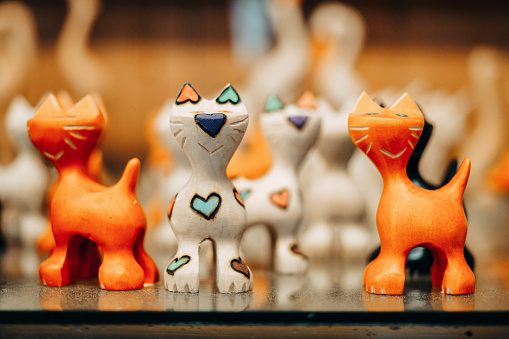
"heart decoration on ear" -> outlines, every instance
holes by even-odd
[[[229,83],[217,98],[216,101],[219,104],[225,104],[229,102],[230,103],[234,105],[238,105],[241,101],[240,97],[234,88]]]
[[[179,93],[175,102],[176,105],[181,105],[190,102],[194,104],[198,103],[201,99],[201,97],[196,91],[189,83],[185,83],[181,89]]]
[[[265,107],[265,112],[269,113],[272,112],[282,110],[284,107],[283,103],[280,100],[277,96],[273,95],[269,95],[267,98],[266,104]]]

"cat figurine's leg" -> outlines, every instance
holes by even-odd
[[[71,235],[67,234],[61,234],[56,238],[56,245],[50,257],[41,264],[39,270],[40,278],[43,285],[52,286],[63,286],[74,283],[76,280],[76,269],[78,266],[78,247],[80,243],[77,241],[71,241]]]
[[[367,292],[378,294],[400,295],[403,294],[405,279],[405,267],[408,250],[399,247],[395,244],[391,244],[390,251],[384,250],[384,247],[382,243],[381,251],[377,258],[370,263],[366,268],[364,272],[364,286]]]
[[[239,243],[234,241],[226,242],[216,243],[216,280],[218,291],[221,293],[235,293],[249,291],[252,289],[253,282],[251,270],[241,258],[239,254]]]
[[[99,269],[99,275],[98,275],[100,287],[107,290],[125,290],[138,289],[143,287],[145,274],[143,270],[136,260],[133,253],[133,249],[134,243],[124,244],[124,248],[118,248],[117,244],[102,244],[103,256],[103,262]]]
[[[440,287],[442,286],[443,278],[447,264],[447,259],[444,254],[440,251],[434,250],[433,253],[434,260],[430,270],[430,272],[432,283],[434,287]]]
[[[179,241],[177,255],[167,264],[164,274],[165,285],[168,290],[174,292],[188,292],[195,293],[199,291],[199,286],[200,282],[199,275],[199,241],[188,241],[190,240]]]
[[[310,254],[314,258],[322,258],[331,256],[333,248],[333,237],[334,233],[332,227],[324,220],[316,220],[313,224],[309,224],[308,228],[301,237],[301,241],[302,247],[305,252]]]
[[[280,222],[277,226],[274,233],[275,237],[274,258],[274,269],[276,272],[288,274],[295,274],[304,273],[308,267],[308,259],[300,250],[297,244],[297,239],[295,230],[296,226],[288,222],[286,223]]]
[[[102,261],[97,244],[90,240],[84,238],[79,247],[79,255],[80,261],[79,268],[77,274],[77,279],[89,279],[98,276],[98,270],[100,266]]]
[[[142,268],[144,272],[144,284],[152,284],[158,281],[158,270],[156,265],[152,258],[147,254],[145,250],[143,245],[145,236],[145,230],[142,230],[138,235],[134,247],[134,255],[138,263]]]
[[[475,278],[474,274],[466,262],[464,255],[464,250],[462,246],[458,246],[457,248],[448,248],[446,253],[447,259],[447,267],[444,272],[442,283],[442,292],[446,294],[470,294],[474,292],[475,286]]]

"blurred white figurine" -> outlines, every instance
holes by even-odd
[[[301,92],[307,76],[311,56],[309,39],[305,22],[300,7],[300,1],[294,0],[267,0],[265,3],[268,11],[268,15],[273,27],[275,44],[271,49],[256,62],[250,70],[242,87],[243,99],[250,113],[254,117],[263,110],[263,103],[268,96],[273,94],[289,101],[296,99],[294,95]]]
[[[474,48],[470,53],[468,61],[471,95],[474,107],[474,117],[475,125],[461,145],[459,157],[467,156],[472,159],[472,167],[468,186],[465,192],[466,202],[481,197],[480,192],[487,193],[486,173],[502,153],[507,141],[505,130],[507,122],[504,116],[504,106],[501,87],[501,63],[499,53],[493,48],[483,46]]]
[[[307,257],[301,253],[297,244],[298,227],[304,214],[304,208],[298,176],[300,166],[306,155],[317,139],[321,123],[321,118],[315,111],[316,105],[314,96],[308,92],[302,96],[297,105],[284,106],[276,96],[270,96],[267,101],[265,113],[260,116],[259,120],[272,152],[273,164],[269,171],[260,178],[251,180],[239,178],[234,181],[244,201],[247,211],[248,225],[264,224],[269,227],[273,242],[273,266],[275,271],[281,273],[302,273],[306,271],[308,266]],[[260,244],[256,240],[254,245],[260,248]],[[247,241],[253,243],[251,238]]]
[[[18,93],[29,73],[35,67],[37,55],[36,24],[35,19],[29,8],[25,5],[19,2],[4,2],[0,4],[0,42],[2,47],[0,50],[0,83],[0,103],[5,103],[14,95]]]
[[[189,180],[173,199],[167,210],[171,225],[178,242],[178,249],[176,254],[168,264],[165,271],[165,285],[168,290],[175,292],[199,292],[199,246],[206,240],[211,240],[215,244],[216,258],[216,285],[220,293],[237,293],[251,290],[253,281],[251,270],[241,258],[239,252],[240,241],[246,226],[246,212],[242,198],[226,175],[226,166],[240,143],[248,124],[248,113],[238,94],[231,85],[227,86],[215,100],[208,100],[201,97],[190,84],[185,83],[178,95],[170,115],[170,128],[178,142],[191,162],[192,174]]]
[[[89,35],[100,11],[101,4],[101,0],[90,0],[86,1],[76,0],[67,0],[68,11],[57,42],[56,51],[60,69],[71,87],[74,94],[79,97],[95,92],[99,92],[103,93],[108,83],[107,69],[91,51],[89,47]]]
[[[172,133],[169,124],[170,114],[175,100],[168,100],[163,105],[153,122],[152,128],[158,139],[172,158],[172,167],[168,173],[164,173],[162,178],[154,185],[153,189],[157,196],[157,199],[160,209],[165,212],[164,215],[154,230],[149,236],[150,240],[159,245],[172,246],[176,246],[176,240],[170,225],[166,212],[167,207],[178,192],[187,182],[191,175],[191,165],[186,155]]]
[[[323,51],[315,70],[314,87],[317,95],[325,97],[332,105],[336,109],[340,108],[347,101],[358,96],[366,87],[365,82],[357,72],[355,68],[355,64],[364,44],[365,36],[365,24],[362,16],[356,9],[344,4],[335,2],[321,4],[312,13],[310,19],[310,27],[313,39]]]
[[[19,242],[24,248],[29,249],[28,255],[21,258],[21,269],[26,274],[37,272],[38,261],[35,254],[36,240],[45,229],[47,221],[43,209],[43,203],[46,197],[46,192],[49,181],[49,173],[40,154],[31,143],[27,131],[27,121],[33,117],[35,110],[22,96],[17,96],[12,100],[6,115],[6,123],[7,135],[17,152],[16,157],[9,164],[0,166],[0,200],[3,204],[2,225],[9,242]]]
[[[353,104],[345,103],[339,112],[335,112],[325,100],[319,100],[317,110],[322,117],[322,126],[316,149],[302,178],[305,184],[304,189],[304,200],[306,204],[306,221],[307,229],[301,236],[301,242],[303,251],[313,258],[328,257],[339,254],[342,259],[364,259],[369,250],[370,233],[364,225],[363,219],[365,202],[359,189],[346,172],[347,165],[355,149],[355,145],[351,142],[347,126],[349,109]],[[312,163],[320,165],[314,167]]]

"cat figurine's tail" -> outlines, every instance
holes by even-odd
[[[123,174],[121,178],[116,185],[118,187],[122,190],[135,195],[136,193],[136,188],[140,170],[141,164],[139,158],[133,158],[128,162],[126,166]]]
[[[470,173],[471,167],[471,161],[468,157],[463,160],[461,165],[456,174],[446,185],[440,189],[444,191],[453,196],[457,196],[461,200],[467,184]]]

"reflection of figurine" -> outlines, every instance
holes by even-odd
[[[176,100],[170,115],[170,126],[173,134],[191,162],[192,172],[190,179],[174,198],[168,208],[168,217],[178,242],[178,250],[175,257],[168,264],[165,271],[165,285],[168,290],[176,292],[199,292],[199,249],[202,242],[208,239],[214,243],[216,254],[216,288],[222,293],[234,293],[252,290],[252,272],[239,255],[239,245],[242,234],[246,226],[246,213],[242,197],[226,175],[226,166],[241,140],[248,125],[248,113],[238,94],[231,85],[226,86],[219,96],[214,100],[203,99],[187,82],[182,88]]]
[[[28,121],[28,129],[30,138],[34,144],[55,166],[59,172],[60,182],[51,202],[51,220],[56,246],[52,254],[40,267],[40,275],[43,285],[62,286],[72,283],[84,273],[90,277],[99,264],[98,260],[92,260],[87,256],[80,256],[80,249],[94,243],[102,248],[103,260],[99,268],[99,282],[102,289],[122,290],[142,288],[144,283],[155,283],[158,278],[157,268],[152,260],[146,253],[143,247],[146,224],[144,212],[136,196],[136,187],[140,164],[138,159],[132,159],[128,164],[120,181],[112,187],[104,187],[88,177],[86,165],[90,154],[94,148],[101,133],[104,119],[100,106],[91,96],[87,96],[67,111],[62,107],[55,96],[50,95],[39,107],[34,118]],[[89,255],[93,251],[85,251]]]
[[[30,142],[26,132],[26,125],[28,120],[33,117],[35,110],[23,97],[19,96],[14,98],[6,114],[6,133],[17,152],[16,158],[10,163],[0,167],[0,199],[3,203],[4,215],[0,214],[3,219],[4,231],[12,242],[20,241],[26,247],[34,249],[37,238],[45,228],[46,220],[42,208],[49,180],[49,173],[40,155]],[[6,219],[7,211],[11,217]]]
[[[474,274],[467,264],[463,252],[467,229],[467,222],[462,203],[462,197],[468,178],[470,166],[470,159],[466,158],[456,174],[448,184],[437,190],[428,190],[420,188],[410,181],[406,171],[407,163],[424,127],[424,119],[418,107],[406,93],[388,108],[382,108],[374,102],[363,92],[349,118],[348,124],[352,141],[371,159],[382,175],[384,186],[377,213],[377,225],[381,242],[381,251],[379,256],[367,266],[364,273],[363,284],[368,292],[379,294],[402,294],[405,280],[405,263],[408,252],[415,247],[422,246],[432,250],[435,260],[431,274],[434,286],[441,286],[444,294],[466,294],[474,292],[475,280]]]
[[[355,149],[355,145],[351,143],[347,126],[348,113],[351,106],[345,104],[339,112],[335,112],[325,101],[319,101],[317,111],[322,115],[322,126],[317,144],[316,152],[306,161],[307,169],[303,174],[304,188],[304,199],[306,203],[306,220],[308,228],[301,237],[303,250],[311,257],[333,256],[335,225],[338,229],[341,257],[354,259],[365,256],[368,242],[372,238],[362,223],[364,208],[364,201],[359,190],[347,173],[346,166]]]
[[[296,105],[289,105],[284,107],[277,97],[271,96],[267,99],[266,113],[260,116],[260,122],[272,152],[273,164],[269,172],[260,178],[252,180],[240,178],[234,181],[244,199],[248,215],[248,225],[264,224],[268,226],[273,237],[273,262],[275,271],[283,273],[301,273],[307,269],[307,259],[299,250],[297,243],[297,237],[298,227],[302,218],[304,210],[298,178],[298,170],[304,158],[317,139],[320,128],[321,117],[315,112],[315,97],[310,93],[305,93]]]
[[[455,160],[451,161],[443,178],[441,185],[436,186],[426,181],[421,175],[419,171],[419,165],[422,155],[433,132],[433,126],[426,121],[425,122],[421,135],[409,159],[407,166],[407,174],[410,180],[419,187],[429,190],[435,190],[447,184],[454,176],[457,170],[457,161]],[[420,274],[429,274],[433,261],[433,255],[431,251],[422,247],[416,247],[410,251],[407,257],[406,266],[412,276],[414,272]],[[465,258],[471,269],[474,270],[474,258],[466,246],[465,248]],[[380,251],[380,247],[370,255],[369,262],[375,259],[378,255]]]

